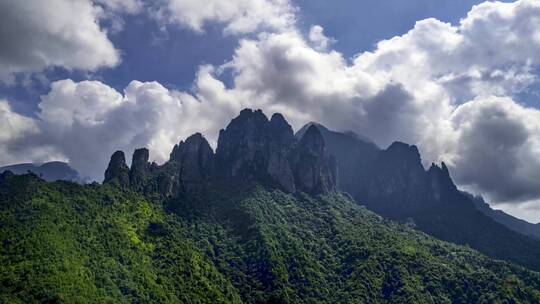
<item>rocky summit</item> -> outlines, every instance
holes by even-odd
[[[111,157],[109,164],[105,172],[105,176],[104,183],[108,183],[117,184],[122,187],[129,187],[130,183],[129,172],[130,170],[126,163],[125,155],[123,151],[116,151]]]
[[[147,192],[156,192],[165,196],[173,196],[183,193],[203,190],[216,183],[231,182],[235,183],[256,182],[264,185],[275,186],[289,193],[300,191],[311,194],[324,194],[335,190],[337,179],[337,164],[334,158],[328,153],[324,139],[317,128],[313,128],[306,136],[298,140],[295,136],[292,128],[281,114],[276,113],[270,119],[260,110],[245,109],[225,127],[220,131],[217,148],[215,153],[201,133],[193,134],[173,148],[169,161],[160,166],[148,162],[148,149],[139,149],[134,152],[131,170],[126,166],[123,152],[119,151],[113,154],[103,182],[107,184],[113,183]]]

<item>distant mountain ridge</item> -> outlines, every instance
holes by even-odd
[[[47,162],[42,164],[28,163],[17,164],[0,167],[0,173],[6,171],[10,171],[15,174],[25,174],[31,172],[39,176],[43,179],[47,181],[55,181],[60,180],[71,181],[81,183],[83,183],[87,181],[74,169],[70,167],[67,163],[58,161],[53,161],[51,162]]]
[[[532,236],[540,240],[540,223],[533,224],[521,219],[515,217],[508,214],[501,210],[496,210],[490,207],[484,200],[481,196],[475,196],[468,194],[471,198],[471,200],[477,208],[479,210],[496,221],[513,230],[522,234]]]
[[[350,131],[342,132],[332,131],[320,124],[312,122],[302,127],[296,134],[296,138],[301,138],[307,128],[313,125],[319,128],[332,154],[336,156],[339,160],[348,164],[355,164],[358,166],[339,166],[340,174],[339,185],[339,189],[346,192],[359,192],[357,188],[362,188],[366,182],[367,176],[358,175],[358,170],[363,170],[372,159],[381,149],[378,147],[368,138]],[[514,231],[519,233],[540,239],[540,224],[534,224],[512,216],[500,210],[494,210],[480,197],[461,191],[464,195],[468,196],[472,203],[477,209],[497,222]],[[362,156],[364,164],[359,163],[358,156]],[[357,180],[363,177],[361,181]],[[351,160],[356,158],[356,161]]]
[[[480,208],[470,195],[466,195],[456,187],[445,164],[438,165],[434,164],[427,170],[423,167],[420,155],[416,146],[394,141],[387,149],[381,149],[369,141],[348,132],[334,132],[319,124],[310,123],[298,131],[296,136],[301,137],[306,128],[314,126],[319,129],[326,142],[329,153],[336,157],[338,165],[338,189],[350,194],[356,201],[382,216],[414,226],[418,229],[441,239],[459,244],[468,245],[490,256],[508,260],[540,270],[540,262],[536,257],[540,256],[540,240],[531,237],[535,231],[528,232],[529,226],[510,216]]]

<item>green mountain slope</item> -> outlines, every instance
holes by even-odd
[[[31,175],[6,177],[0,184],[0,303],[321,303],[537,303],[540,299],[540,275],[517,266],[487,258],[470,249],[442,242],[406,227],[384,220],[339,194],[329,194],[324,196],[292,195],[254,185],[213,187],[211,192],[162,202],[111,186],[90,185],[82,186],[66,182],[46,183]]]

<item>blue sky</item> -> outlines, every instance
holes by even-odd
[[[540,221],[540,124],[538,72],[540,61],[540,0],[494,2],[450,0],[325,1],[321,0],[205,0],[75,0],[28,1],[8,0],[0,3],[0,82],[0,119],[5,122],[0,134],[0,164],[64,160],[85,175],[100,181],[109,156],[120,148],[129,154],[136,148],[149,147],[152,160],[164,162],[174,144],[195,132],[201,132],[215,145],[218,131],[244,107],[261,108],[268,114],[281,111],[296,129],[313,120],[337,130],[351,130],[369,137],[383,148],[397,140],[418,145],[425,166],[445,160],[460,187],[484,196],[492,205],[532,221]]]

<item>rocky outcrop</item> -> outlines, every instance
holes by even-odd
[[[431,183],[431,187],[435,197],[439,202],[444,197],[446,197],[458,191],[458,190],[451,178],[446,164],[443,161],[440,167],[433,163],[428,171],[428,175],[430,179]]]
[[[291,166],[289,162],[288,156],[292,148],[296,142],[292,128],[280,113],[276,113],[271,118],[269,126],[270,130],[269,151],[269,155],[267,171],[271,178],[275,181],[285,190],[289,192],[294,192],[296,189],[294,178]]]
[[[175,162],[179,169],[179,177],[185,191],[190,191],[198,189],[207,184],[210,179],[214,176],[215,168],[215,158],[214,153],[207,140],[199,133],[197,133],[192,135],[174,147],[171,157],[170,162]]]
[[[301,139],[297,147],[290,158],[293,165],[293,173],[296,186],[299,190],[309,193],[318,194],[330,192],[335,190],[337,177],[337,164],[334,158],[327,152],[325,142],[319,129],[315,126],[310,126]]]
[[[126,163],[124,152],[120,151],[116,151],[111,157],[109,164],[105,172],[105,178],[103,184],[116,184],[124,188],[129,187],[130,183],[129,173],[129,169]]]
[[[269,156],[269,122],[266,116],[259,110],[243,109],[238,117],[234,118],[226,128],[220,131],[216,153],[219,169],[219,174],[224,177],[234,177],[246,180],[250,180],[264,178],[266,174]]]
[[[270,120],[259,110],[246,109],[241,111],[238,117],[234,118],[226,128],[220,131],[216,155],[206,139],[199,133],[194,134],[175,146],[171,152],[169,161],[162,165],[148,164],[149,152],[146,148],[134,151],[131,170],[126,167],[124,154],[118,150],[112,157],[103,183],[115,183],[123,187],[129,187],[135,191],[157,193],[165,197],[173,197],[181,193],[187,193],[204,189],[213,183],[230,182],[238,183],[255,182],[290,192],[299,190],[313,194],[327,193],[336,189],[337,169],[335,159],[328,153],[322,136],[316,128],[307,132],[299,142],[296,138],[292,128],[281,114],[274,114]]]
[[[433,201],[429,177],[426,173],[421,160],[420,155],[416,146],[398,142],[394,142],[390,147],[381,151],[375,159],[370,172],[370,178],[368,182],[367,192],[362,197],[362,201],[367,203],[372,210],[382,214],[386,214],[392,218],[398,218],[410,214],[414,214],[416,211],[426,207],[425,203]],[[395,205],[396,203],[400,204],[398,209]]]
[[[352,132],[341,132],[333,131],[320,124],[311,122],[302,127],[295,135],[298,139],[302,138],[306,131],[312,126],[316,126],[323,136],[326,146],[328,152],[338,160],[338,168],[337,189],[358,198],[367,192],[367,188],[369,183],[372,178],[371,173],[375,158],[379,155],[380,149],[372,142],[367,138]]]
[[[288,157],[289,152],[293,149],[296,141],[291,127],[286,121],[281,114],[274,114],[270,120],[259,110],[244,109],[237,118],[233,119],[226,129],[220,131],[216,155],[218,166],[218,172],[221,177],[248,181],[253,180],[275,183],[283,189],[291,192],[295,191],[294,179]]]
[[[424,168],[421,161],[420,155],[416,146],[398,142],[394,142],[390,147],[380,153],[378,157],[375,161],[376,165],[374,172],[374,179],[372,182],[373,186],[379,187],[378,192],[392,193],[397,191],[404,192],[423,187],[426,185],[427,179]]]
[[[144,190],[147,180],[149,176],[150,167],[149,160],[149,150],[145,148],[141,148],[134,151],[132,159],[131,168],[129,172],[130,186],[134,189],[138,191]]]

